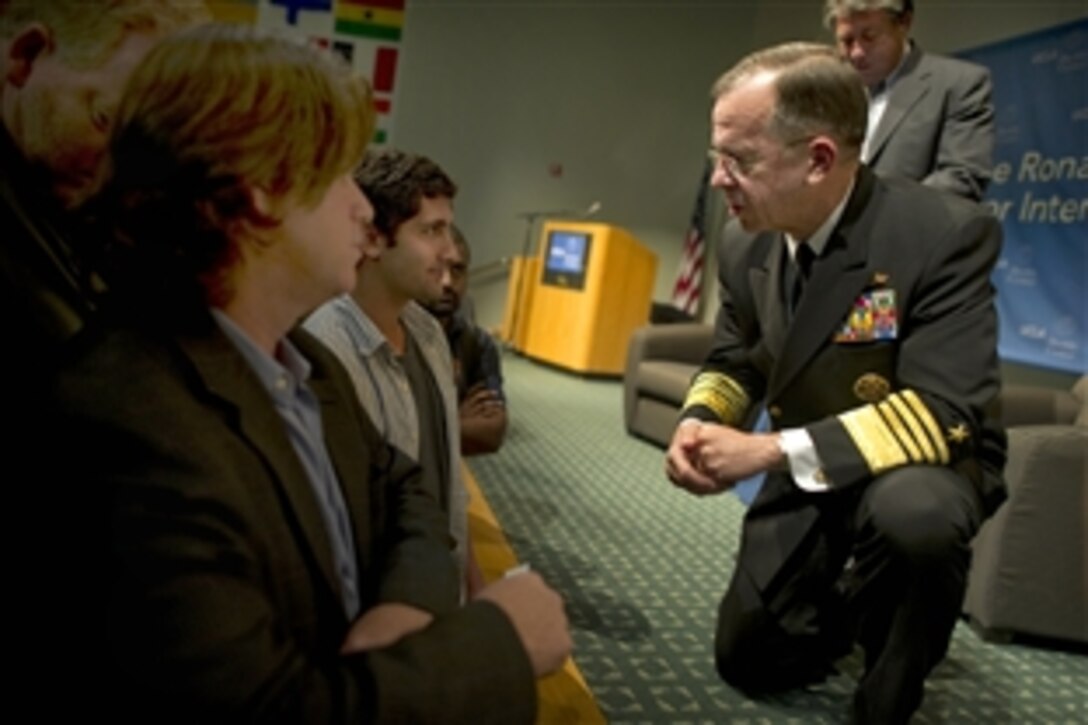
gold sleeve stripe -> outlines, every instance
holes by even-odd
[[[685,408],[698,405],[705,406],[712,410],[722,423],[733,425],[741,424],[750,405],[750,399],[741,386],[725,374],[713,372],[703,372],[696,377],[686,397],[684,405]]]
[[[908,459],[916,461],[923,459],[923,453],[915,439],[915,430],[911,419],[904,420],[895,404],[899,399],[894,395],[877,405],[878,410],[896,438],[905,449]]]
[[[872,474],[876,474],[908,463],[908,458],[903,448],[876,408],[870,404],[841,414],[839,418],[847,432],[863,456]]]
[[[904,421],[918,447],[917,451],[911,453],[911,460],[937,463],[937,454],[929,438],[914,415],[912,410],[904,400],[899,392],[890,396],[882,405],[888,405],[894,409],[896,414]]]
[[[935,419],[915,391],[905,390],[893,394],[877,405],[868,405],[840,414],[839,419],[874,475],[894,467],[910,463],[946,465],[950,462],[949,452]]]
[[[937,462],[947,465],[950,461],[950,455],[940,426],[927,407],[913,390],[907,389],[900,393],[914,411],[915,415],[925,428],[937,450]]]

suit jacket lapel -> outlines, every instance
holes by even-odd
[[[309,480],[284,429],[284,423],[259,379],[236,348],[212,322],[213,329],[206,335],[179,340],[182,350],[191,360],[208,391],[233,410],[229,424],[236,426],[241,436],[248,441],[265,462],[282,497],[289,503],[284,510],[288,518],[292,517],[301,540],[301,548],[309,550],[339,602],[341,597],[341,584],[333,562],[328,532]]]
[[[749,270],[749,280],[762,332],[762,339],[752,351],[752,360],[765,371],[770,371],[779,357],[784,343],[788,322],[786,309],[783,303],[782,276],[779,272],[782,267],[786,246],[781,233],[767,233],[755,243],[766,245],[766,251],[761,264],[753,265]]]
[[[768,382],[768,397],[773,398],[795,377],[801,372],[808,361],[828,343],[858,295],[868,282],[867,257],[868,236],[863,225],[858,223],[873,192],[873,174],[861,166],[854,189],[837,227],[833,231],[821,256],[815,261],[801,301],[797,308],[779,359]]]
[[[370,565],[371,546],[368,539],[370,531],[369,517],[370,511],[369,487],[370,471],[366,464],[369,459],[359,453],[369,450],[356,416],[357,409],[351,399],[345,399],[343,391],[332,376],[328,355],[310,335],[297,329],[290,337],[313,365],[311,377],[308,384],[320,403],[326,443],[351,518],[360,577],[364,576]],[[344,383],[351,385],[345,377]]]
[[[915,45],[906,60],[901,74],[892,87],[887,105],[878,125],[874,130],[872,138],[869,143],[869,162],[874,162],[893,133],[913,107],[929,92],[928,78],[930,73],[919,67],[923,52]]]

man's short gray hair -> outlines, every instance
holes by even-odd
[[[913,14],[913,0],[825,0],[824,11],[824,22],[826,27],[833,29],[838,18],[845,17],[853,13],[880,10],[887,11],[898,19],[902,19]]]
[[[715,100],[729,93],[755,76],[765,72],[773,74],[776,95],[774,112],[767,129],[782,142],[789,142],[808,135],[825,134],[834,137],[845,151],[857,153],[867,131],[868,97],[859,75],[831,46],[813,43],[790,42],[757,51],[745,57],[717,80],[712,89],[712,96]]]

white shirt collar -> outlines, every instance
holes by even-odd
[[[851,196],[856,180],[852,179],[841,200],[824,221],[806,240],[799,240],[786,232],[785,237],[791,259],[794,258],[797,247],[802,241],[808,244],[815,257],[820,257],[830,237],[831,233],[837,225]]]

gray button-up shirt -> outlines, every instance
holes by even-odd
[[[304,327],[333,351],[344,365],[353,381],[359,400],[375,426],[387,441],[418,461],[420,430],[416,403],[408,376],[401,361],[383,334],[349,295],[343,295],[323,305],[304,322]],[[463,583],[466,563],[468,530],[467,517],[468,494],[461,476],[460,437],[457,398],[449,346],[442,328],[435,318],[418,304],[410,302],[402,312],[399,320],[417,345],[439,388],[444,408],[449,476],[450,532],[456,543],[454,555]]]

